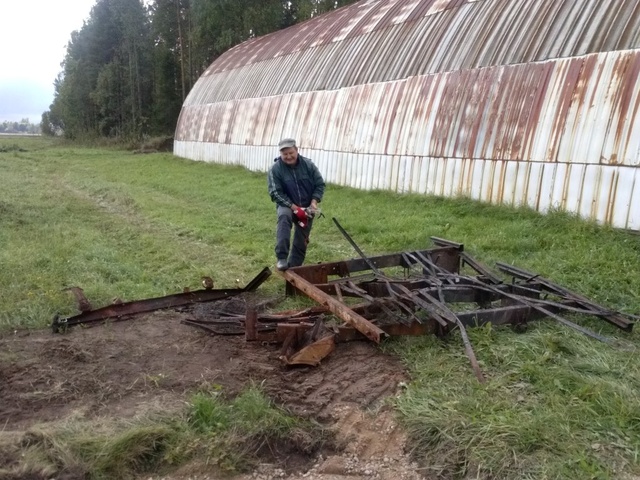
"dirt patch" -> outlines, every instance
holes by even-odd
[[[397,392],[398,384],[407,380],[399,359],[384,354],[375,346],[364,341],[342,344],[318,367],[285,367],[279,359],[279,346],[245,341],[243,336],[213,336],[180,323],[184,319],[203,318],[220,311],[236,311],[245,307],[238,298],[232,301],[198,305],[182,311],[165,311],[93,327],[75,327],[62,334],[53,334],[49,330],[8,332],[0,335],[0,423],[5,433],[21,433],[36,424],[64,419],[71,415],[87,418],[110,417],[127,418],[144,412],[154,405],[162,405],[164,410],[181,409],[187,396],[196,389],[218,386],[231,397],[241,391],[251,382],[258,384],[278,404],[301,416],[318,420],[334,428],[342,450],[351,455],[361,455],[353,450],[353,445],[362,445],[363,434],[345,435],[341,425],[354,425],[353,418],[365,409],[378,411],[385,398]],[[320,468],[327,457],[289,459],[287,473]],[[262,477],[276,478],[273,469]],[[355,465],[353,458],[344,464]],[[11,460],[3,457],[5,467]],[[373,429],[372,436],[378,435],[378,429]],[[283,471],[275,472],[282,479]]]
[[[320,453],[310,458],[306,458],[295,467],[281,459],[271,463],[261,463],[252,473],[233,477],[228,480],[406,480],[421,480],[439,478],[430,474],[411,460],[406,435],[396,422],[392,413],[387,407],[381,409],[365,411],[352,404],[334,405],[332,416],[332,430],[335,435],[337,451]],[[220,477],[189,468],[194,466],[187,466],[184,472],[178,472],[168,476],[141,477],[140,480],[214,480]]]
[[[82,411],[89,419],[93,416],[132,416],[158,397],[168,407],[182,405],[185,395],[201,386],[219,385],[232,396],[252,381],[259,383],[272,398],[295,413],[321,420],[330,418],[334,405],[345,403],[368,407],[394,392],[398,383],[404,379],[403,367],[397,359],[383,354],[372,344],[357,342],[342,345],[317,368],[286,368],[278,359],[279,347],[246,342],[242,336],[215,337],[179,323],[182,318],[193,318],[193,312],[166,312],[90,328],[76,327],[64,334],[53,334],[49,331],[19,332],[0,336],[0,423],[10,430],[23,430],[36,423],[60,419],[73,412]]]

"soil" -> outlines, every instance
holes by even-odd
[[[272,459],[243,479],[266,478],[314,478],[328,480],[344,478],[422,478],[406,456],[404,438],[382,400],[395,394],[407,378],[399,359],[384,354],[375,346],[364,341],[342,344],[317,367],[285,367],[279,359],[279,346],[245,341],[244,336],[213,336],[179,322],[184,319],[210,315],[213,309],[237,309],[244,306],[226,302],[195,306],[181,311],[163,311],[91,327],[77,326],[62,334],[54,334],[49,331],[17,331],[0,335],[0,422],[4,434],[18,434],[37,424],[59,420],[79,413],[87,418],[110,417],[127,418],[143,412],[154,404],[169,410],[182,408],[189,393],[203,386],[219,385],[228,396],[238,393],[251,382],[257,382],[275,402],[296,414],[315,419],[329,426],[335,433],[338,449],[285,465]],[[170,478],[216,478],[191,475]],[[10,460],[0,458],[5,465]]]

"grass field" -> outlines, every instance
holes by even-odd
[[[197,163],[164,154],[138,155],[116,150],[83,148],[39,138],[0,138],[0,329],[44,328],[55,314],[75,314],[73,301],[65,287],[81,285],[96,307],[110,302],[115,297],[127,300],[178,292],[184,287],[198,287],[201,275],[212,275],[217,287],[243,285],[265,266],[273,266],[274,208],[267,195],[265,175],[234,167]],[[637,352],[616,350],[547,320],[529,328],[523,335],[501,328],[470,329],[469,334],[488,382],[480,386],[474,378],[457,335],[445,342],[430,338],[392,340],[382,347],[404,359],[413,379],[402,396],[393,402],[415,445],[415,454],[431,472],[451,478],[617,478],[640,474],[640,373]],[[489,265],[500,260],[538,273],[610,307],[629,313],[640,313],[640,236],[589,223],[556,211],[544,216],[529,210],[492,206],[464,200],[357,191],[330,185],[322,205],[327,217],[315,223],[307,262],[328,261],[356,256],[329,218],[335,216],[368,255],[428,247],[430,235],[465,243],[466,251]],[[638,345],[637,335],[622,334],[607,325],[586,320],[589,327]],[[260,288],[267,294],[282,293],[281,282],[268,282]]]

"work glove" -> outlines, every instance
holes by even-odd
[[[308,218],[307,214],[305,210],[301,208],[299,208],[294,211],[294,216],[296,217],[296,221],[301,228],[303,228],[307,227],[308,223]]]

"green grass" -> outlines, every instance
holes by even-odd
[[[429,338],[394,341],[387,348],[403,357],[414,375],[404,394],[395,403],[413,441],[416,456],[427,461],[431,471],[455,478],[553,478],[619,478],[623,472],[638,472],[638,457],[640,453],[640,405],[637,392],[640,385],[640,372],[636,353],[621,352],[549,322],[543,322],[523,334],[488,327],[468,330],[482,368],[489,381],[481,386],[470,373],[470,367],[456,337],[448,344]]]
[[[266,265],[273,266],[274,208],[267,196],[265,175],[234,167],[191,162],[167,154],[135,155],[122,151],[59,145],[53,139],[0,139],[0,146],[15,145],[0,153],[0,246],[0,330],[46,327],[55,313],[76,314],[70,295],[61,289],[80,285],[96,307],[118,298],[129,300],[178,292],[185,286],[198,287],[201,275],[212,275],[218,288],[245,284]],[[405,360],[413,380],[396,403],[417,455],[427,467],[450,478],[613,478],[640,473],[639,450],[640,388],[637,352],[617,350],[546,320],[519,335],[506,328],[468,330],[488,383],[477,384],[456,334],[444,342],[431,338],[393,340],[386,346]],[[557,212],[542,216],[531,210],[492,206],[467,200],[359,191],[330,185],[322,206],[327,218],[319,219],[314,226],[307,263],[353,258],[355,253],[330,220],[334,215],[368,255],[429,247],[429,236],[443,237],[465,244],[467,252],[488,265],[501,261],[531,270],[610,307],[631,313],[640,313],[640,237]],[[623,334],[593,319],[582,323],[600,332],[638,344],[637,336]],[[266,295],[281,294],[285,288],[275,276],[259,289]],[[189,425],[194,429],[208,418],[217,419],[217,406],[203,407],[210,415]]]
[[[219,390],[205,391],[194,394],[182,415],[169,416],[165,413],[154,413],[129,421],[92,421],[71,419],[61,423],[36,427],[26,433],[20,443],[20,454],[23,459],[22,465],[9,469],[0,467],[0,478],[26,478],[30,475],[45,478],[68,478],[113,479],[138,478],[139,475],[172,470],[190,461],[193,468],[204,467],[210,472],[213,467],[223,473],[245,471],[256,463],[259,452],[279,445],[303,453],[313,452],[329,439],[325,431],[316,424],[293,417],[275,407],[259,388],[252,386],[231,401],[223,399]]]

